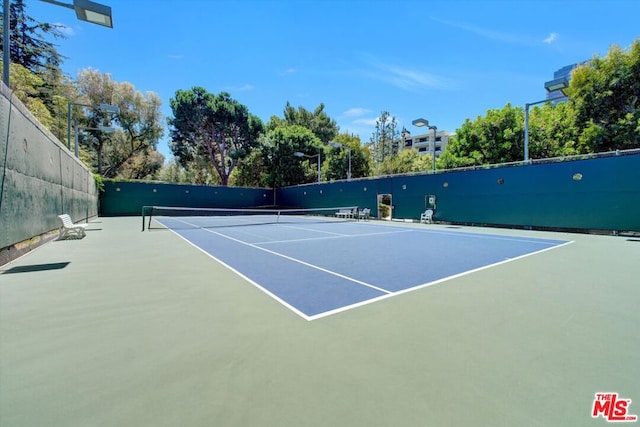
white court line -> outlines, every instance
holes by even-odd
[[[545,239],[537,239],[533,240],[525,238],[511,237],[505,237],[494,235],[487,234],[465,233],[430,230],[418,230],[419,232],[428,233],[449,235],[465,237],[498,240],[511,241],[527,243],[550,245],[556,245],[557,243],[546,241],[539,241]],[[562,240],[554,240],[559,243]],[[555,239],[546,239],[549,240],[553,240]]]
[[[193,247],[200,251],[225,267],[256,287],[275,300],[301,317],[308,321],[311,320],[309,316],[273,293],[266,288],[262,286],[231,266],[192,242],[171,228],[166,228]]]
[[[315,232],[318,233],[322,233],[329,234],[337,236],[348,236],[348,235],[340,233],[333,232],[321,230],[312,229],[308,228],[295,226],[278,224],[280,227],[284,227],[289,228],[302,230]]]
[[[203,229],[203,230],[241,244],[275,255],[295,262],[306,266],[335,276],[384,293],[392,293],[389,291],[376,286],[341,274],[306,262],[268,249],[249,243],[209,229]],[[176,221],[182,222],[188,225],[195,225],[188,222],[176,219]]]
[[[368,300],[362,301],[358,303],[349,305],[308,317],[309,321],[315,320],[355,308],[376,302],[392,297],[425,288],[447,281],[490,268],[503,264],[527,257],[575,243],[575,241],[569,241],[562,244],[522,255],[517,257],[508,259],[480,267],[450,276],[445,277],[437,280],[401,290],[384,295]]]
[[[575,241],[569,241],[533,252],[480,267],[419,285],[393,292],[339,274],[287,256],[225,235],[208,229],[204,230],[239,243],[282,257],[345,279],[377,290],[384,293],[384,295],[310,316],[304,313],[259,284],[179,234],[175,230],[169,229],[174,233],[191,245],[226,267],[273,298],[292,311],[308,321],[316,320],[376,302],[399,295],[415,291],[470,274],[527,257],[575,243]],[[446,232],[431,230],[408,229],[401,232],[422,231],[420,232],[456,235],[467,235],[462,233]],[[527,239],[515,239],[511,238],[501,239],[499,235],[494,237],[500,240],[511,240],[538,243],[546,243],[548,242],[531,241]],[[490,238],[495,236],[481,234],[477,235],[469,234],[473,238],[481,237]],[[371,224],[372,227],[391,229],[395,227],[376,225]],[[368,233],[371,234],[386,234],[394,232]],[[195,225],[185,221],[177,220],[188,225]],[[325,237],[320,239],[327,239],[333,237]]]
[[[394,234],[407,233],[412,231],[410,230],[400,230],[394,231],[372,233],[368,233],[348,235],[329,236],[308,238],[296,239],[274,241],[270,241],[256,242],[252,244],[261,245],[279,243],[290,243],[307,241],[322,240],[336,239],[343,238],[353,238],[373,236],[381,235]]]

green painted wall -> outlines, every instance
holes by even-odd
[[[32,116],[17,98],[11,98],[10,91],[4,84],[0,85],[0,249],[22,242],[56,229],[60,226],[57,215],[67,212],[76,222],[97,216],[98,192],[92,173],[59,141]]]
[[[243,208],[261,206],[272,206],[274,191],[269,189],[234,187],[189,185],[151,182],[138,182],[106,181],[104,190],[101,194],[100,201],[100,215],[107,216],[141,215],[142,207],[148,206],[198,207],[203,208],[212,207]]]
[[[640,230],[640,152],[591,159],[501,167],[430,174],[398,176],[297,186],[278,189],[276,197],[279,205],[306,207],[354,205],[371,208],[375,212],[378,194],[387,193],[392,194],[395,218],[417,219],[425,209],[425,196],[436,195],[435,219],[447,222],[540,227],[615,230]]]

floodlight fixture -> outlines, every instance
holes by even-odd
[[[427,127],[431,130],[433,130],[433,139],[431,147],[432,163],[432,171],[435,172],[436,166],[436,154],[435,156],[436,141],[437,127],[433,125],[429,125],[429,121],[423,118],[419,118],[412,121],[412,125],[419,127]]]
[[[63,7],[74,10],[78,19],[84,21],[110,28],[113,28],[112,12],[110,7],[105,5],[93,2],[89,0],[73,0],[73,4],[69,4],[54,0],[41,0],[41,1]]]
[[[317,182],[320,183],[321,181],[321,157],[319,153],[314,155],[308,155],[302,152],[295,152],[292,154],[296,157],[300,157],[313,158],[317,157]]]
[[[421,118],[419,118],[412,121],[412,125],[413,125],[417,127],[428,127],[429,125],[429,121],[425,119]]]
[[[561,77],[544,83],[545,88],[549,93],[557,91],[562,91],[564,94],[564,90],[568,88],[569,86],[569,80],[565,77]]]

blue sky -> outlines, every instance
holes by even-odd
[[[606,54],[611,44],[627,47],[640,36],[640,0],[581,1],[457,0],[406,1],[360,0],[97,0],[113,8],[114,28],[109,29],[76,20],[74,11],[35,0],[27,0],[27,13],[40,22],[64,24],[67,39],[57,41],[58,51],[67,57],[62,69],[74,78],[81,69],[91,68],[110,74],[117,82],[130,82],[141,92],[153,91],[161,97],[164,116],[171,116],[169,101],[177,90],[200,86],[215,94],[225,90],[266,123],[273,114],[282,117],[286,102],[312,110],[323,102],[328,115],[337,121],[341,130],[361,136],[362,143],[368,143],[381,111],[389,111],[401,126],[416,134],[422,131],[410,125],[413,118],[424,117],[439,128],[453,133],[468,118],[473,119],[506,104],[521,105],[545,98],[544,82],[553,79],[553,72],[564,66]],[[157,148],[169,158],[168,131]]]

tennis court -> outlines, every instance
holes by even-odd
[[[297,231],[297,224],[234,226],[179,226],[173,231],[156,229],[140,233],[140,217],[109,217],[90,222],[85,239],[51,242],[0,269],[0,424],[10,426],[147,426],[477,426],[607,426],[603,417],[591,418],[595,393],[616,391],[621,398],[633,400],[628,413],[639,414],[640,296],[640,238],[625,236],[603,236],[532,231],[378,222],[313,223]],[[330,268],[383,287],[394,295],[308,322],[176,233],[192,234],[236,255],[225,263],[247,258],[277,273],[285,257],[266,253],[263,248],[320,266],[316,251],[332,259]],[[468,264],[468,259],[484,259],[481,264],[492,266],[456,276],[437,267],[449,279],[434,286],[412,289],[413,284],[437,282],[437,277],[420,276],[413,265],[406,281],[387,271],[418,250],[421,270],[432,271],[431,264]],[[287,261],[286,282],[301,284],[301,295],[313,290]],[[364,253],[371,273],[358,262],[353,267],[333,250],[353,256]],[[347,298],[329,286],[328,291],[342,305]],[[389,273],[384,280],[373,274],[374,269]],[[412,245],[397,245],[400,235]],[[331,237],[316,230],[348,235]],[[521,247],[501,252],[500,245]],[[328,307],[305,313],[310,318]],[[262,275],[254,277],[264,286],[268,285]],[[448,241],[457,248],[446,253]]]
[[[512,237],[481,233],[463,233],[446,230],[417,229],[390,225],[376,221],[341,221],[334,216],[318,215],[327,212],[339,212],[341,208],[327,208],[323,210],[295,210],[296,215],[286,215],[286,211],[203,209],[178,211],[174,208],[155,208],[159,211],[183,216],[156,216],[155,221],[174,232],[194,246],[229,268],[307,320],[312,320],[442,282],[469,273],[572,243],[568,241],[527,237]]]

